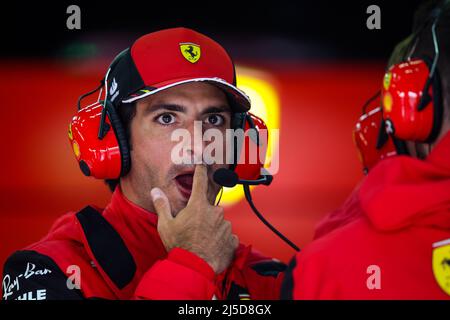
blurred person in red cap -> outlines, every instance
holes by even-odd
[[[281,298],[294,299],[450,299],[450,69],[450,1],[428,1],[417,10],[412,35],[395,49],[383,82],[381,96],[386,131],[403,149],[400,155],[383,160],[370,170],[351,202],[353,210],[352,217],[335,228],[330,228],[293,258],[285,275]]]
[[[140,38],[113,60],[98,90],[105,94],[105,98],[96,104],[81,108],[73,119],[69,128],[69,139],[82,172],[86,175],[105,180],[113,192],[111,200],[104,210],[90,205],[78,212],[70,212],[60,218],[43,239],[11,255],[5,263],[1,297],[6,300],[83,299],[95,298],[110,299],[278,299],[284,264],[259,254],[249,246],[241,244],[233,233],[230,222],[224,219],[223,208],[214,204],[220,187],[211,177],[218,168],[228,168],[229,164],[174,164],[170,156],[176,143],[170,139],[174,129],[185,129],[193,135],[195,121],[200,121],[205,129],[212,128],[223,133],[230,128],[242,128],[246,126],[250,100],[236,85],[235,66],[227,52],[217,43],[204,35],[186,28],[174,28],[148,34]],[[187,146],[188,157],[202,159],[203,146],[194,143]]]

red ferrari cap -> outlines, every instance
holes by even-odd
[[[250,99],[244,92],[236,87],[235,67],[231,58],[222,46],[208,37],[193,30],[185,28],[174,28],[155,32],[142,36],[128,49],[124,51],[114,60],[106,77],[108,86],[108,98],[116,107],[120,102],[127,103],[132,102],[171,87],[186,83],[199,81],[211,83],[224,91],[230,99],[231,105],[234,111],[243,112],[250,110]]]

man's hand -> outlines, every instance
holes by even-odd
[[[237,236],[232,233],[231,223],[224,219],[224,211],[222,207],[211,205],[207,199],[208,183],[207,170],[204,165],[197,165],[195,169],[192,192],[190,198],[186,207],[178,213],[176,217],[172,216],[169,200],[165,194],[158,188],[152,188],[151,194],[155,209],[158,216],[158,232],[167,251],[175,247],[179,247],[194,253],[203,259],[212,267],[216,274],[220,273],[229,266],[233,258],[235,249],[238,247],[239,242]]]

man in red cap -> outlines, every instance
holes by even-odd
[[[81,169],[85,175],[106,180],[113,192],[111,201],[104,210],[89,206],[78,212],[70,212],[60,218],[43,239],[13,254],[5,263],[1,297],[6,300],[77,299],[97,298],[111,299],[278,299],[283,264],[259,254],[250,247],[241,244],[232,232],[230,222],[224,219],[223,208],[213,205],[220,188],[213,180],[212,175],[218,168],[229,168],[228,164],[215,163],[207,165],[202,163],[203,141],[185,145],[191,164],[176,164],[171,157],[174,146],[171,133],[181,128],[194,135],[195,121],[200,121],[204,129],[214,129],[223,133],[230,128],[236,128],[235,122],[251,108],[249,98],[237,88],[234,64],[224,49],[213,40],[190,29],[174,28],[148,34],[140,38],[113,61],[102,83],[105,97],[98,105],[81,109],[72,121],[69,131],[69,139]]]
[[[387,124],[387,132],[407,149],[408,154],[391,157],[383,160],[371,170],[361,185],[353,206],[345,209],[353,209],[353,218],[333,230],[328,229],[326,233],[306,247],[292,261],[285,275],[282,298],[305,299],[450,299],[450,68],[450,1],[429,1],[417,11],[414,33],[395,50],[383,83],[382,94],[383,116]]]

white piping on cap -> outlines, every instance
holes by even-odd
[[[236,91],[240,94],[247,100],[250,105],[251,103],[250,98],[243,91],[236,87],[230,84],[224,80],[220,78],[215,77],[213,78],[195,78],[181,81],[164,86],[148,92],[138,96],[127,99],[122,100],[123,103],[129,103],[137,100],[151,95],[163,90],[179,85],[186,83],[192,82],[196,82],[209,81],[216,82],[226,86]]]

